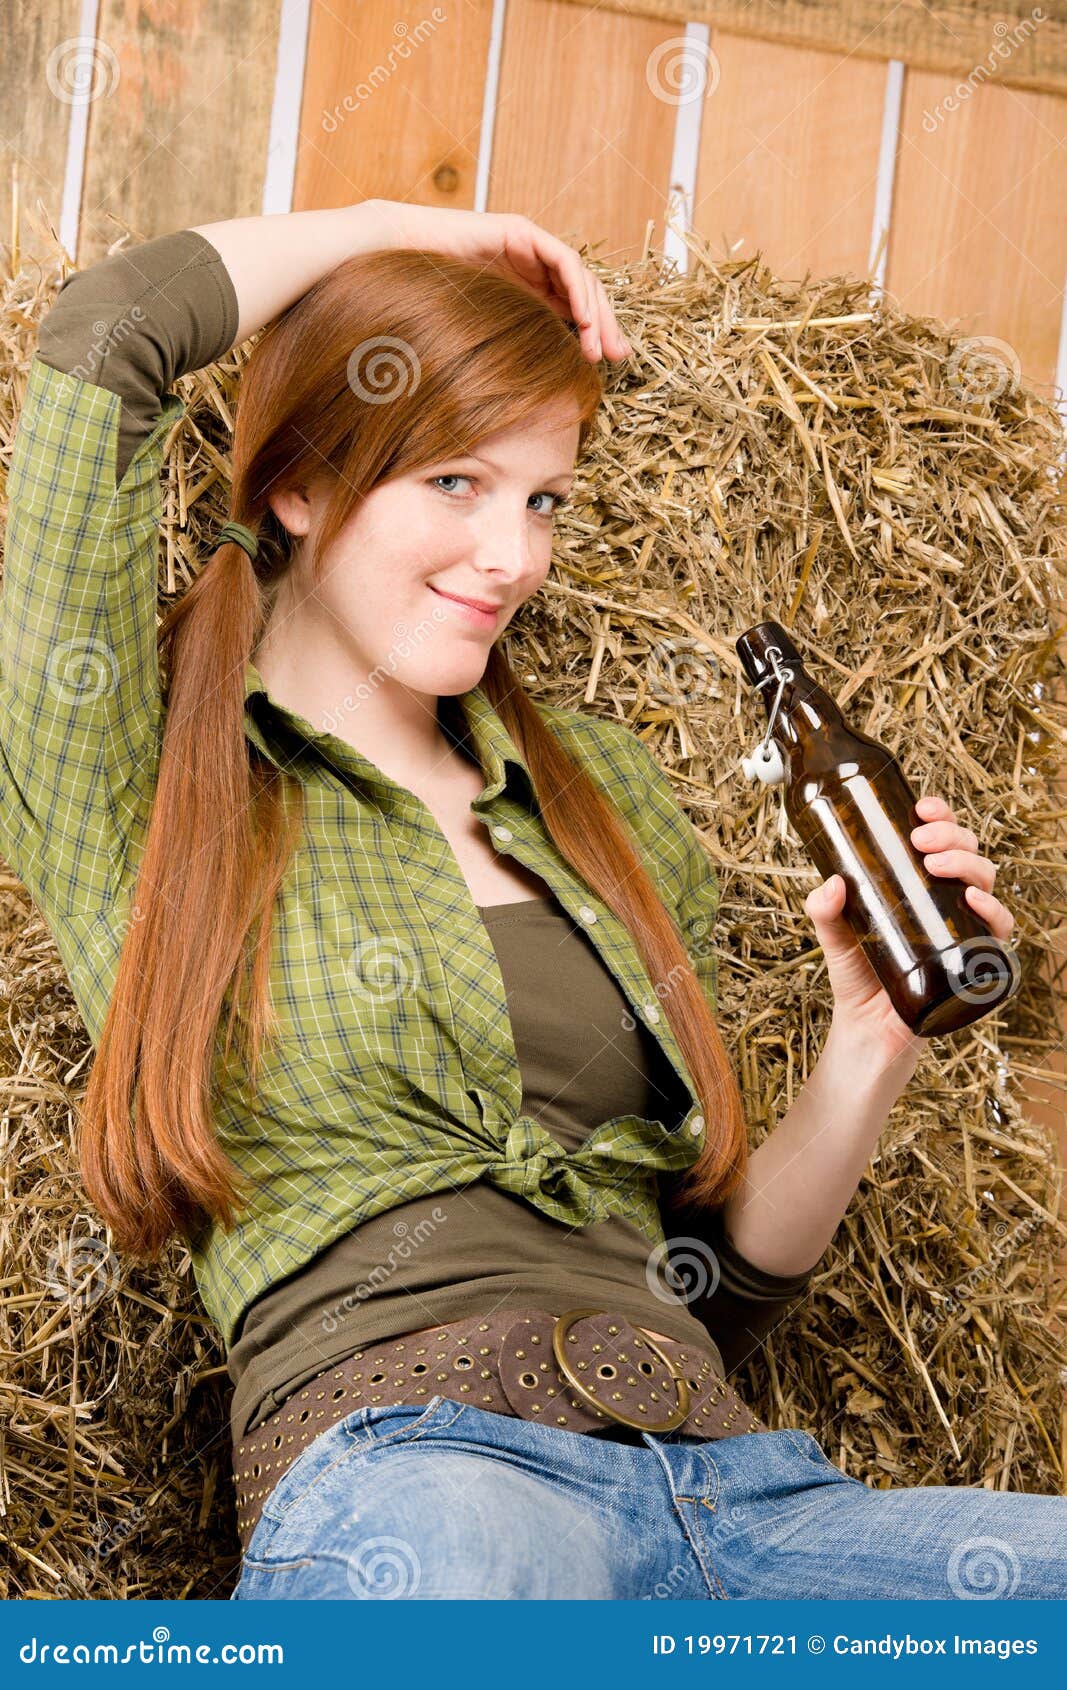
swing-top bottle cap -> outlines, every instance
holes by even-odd
[[[774,620],[765,620],[748,629],[737,638],[735,646],[747,678],[753,685],[758,685],[766,676],[775,674],[772,651],[782,666],[803,665],[804,659],[784,627]]]

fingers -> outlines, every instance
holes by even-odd
[[[579,330],[583,351],[593,362],[606,355],[617,358],[629,355],[632,349],[620,330],[607,294],[602,284],[571,247],[528,219],[519,217],[516,221],[516,233],[526,238],[508,242],[508,256],[515,268],[537,286],[542,265],[556,280],[557,290],[567,302],[570,316]],[[528,252],[521,250],[528,242]]]
[[[953,813],[946,801],[937,795],[926,794],[916,800],[915,809],[924,821],[954,819]]]
[[[1014,927],[1016,919],[992,893],[998,866],[978,851],[978,840],[974,831],[956,824],[953,812],[945,800],[935,795],[927,794],[916,800],[915,810],[924,820],[911,831],[911,841],[922,853],[925,865],[933,875],[963,880],[965,900],[985,922],[998,939],[1007,939]],[[825,887],[808,896],[816,900],[816,912],[825,919],[838,901]]]
[[[601,357],[599,311],[594,299],[591,275],[573,249],[527,218],[518,217],[513,227],[518,240],[508,242],[509,257],[517,270],[529,275],[529,259],[536,266],[543,266],[555,280],[558,293],[568,302],[569,313],[580,333],[583,350],[592,360]],[[528,244],[528,254],[523,253],[523,244]]]
[[[931,852],[946,852],[952,849],[972,853],[978,853],[979,842],[974,831],[957,824],[952,810],[944,799],[936,795],[926,794],[916,801],[915,809],[922,819],[921,823],[911,830],[911,841],[925,854]]]
[[[995,865],[988,859],[969,850],[947,850],[931,854],[924,854],[925,866],[936,875],[962,879],[965,883],[976,885],[988,892],[992,891],[997,870]]]
[[[833,920],[843,909],[845,901],[845,882],[841,875],[835,874],[808,893],[805,899],[805,910],[810,919],[817,921]]]
[[[979,842],[974,832],[951,821],[927,822],[913,829],[911,835],[912,842],[925,852],[944,850],[953,847],[967,851],[976,852],[979,848]]]
[[[992,893],[998,866],[978,852],[978,840],[973,830],[959,826],[945,800],[934,795],[925,795],[916,801],[916,812],[925,819],[911,831],[911,841],[923,854],[925,866],[935,875],[961,879],[965,884],[964,899],[987,924],[996,937],[1005,940],[1014,928],[1015,918]]]
[[[602,342],[607,355],[618,358],[632,355],[633,349],[619,326],[605,288],[600,278],[591,276],[599,299]]]
[[[975,911],[987,924],[996,937],[1002,939],[1008,938],[1015,925],[1014,917],[996,897],[975,884],[969,884],[965,889],[965,899]]]

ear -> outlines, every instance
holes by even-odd
[[[306,486],[295,486],[269,494],[268,500],[271,510],[289,533],[296,537],[306,536],[310,530],[312,519],[312,504]]]

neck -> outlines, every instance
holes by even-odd
[[[353,746],[387,776],[412,790],[444,778],[461,754],[443,730],[442,716],[459,729],[464,718],[456,700],[415,691],[390,678],[370,681],[355,667],[350,656],[339,648],[317,649],[309,660],[310,642],[264,636],[251,658],[275,702],[306,721],[315,732],[327,732]]]

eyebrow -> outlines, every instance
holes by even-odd
[[[484,464],[500,473],[502,467],[484,454],[472,452],[460,452],[455,455],[458,460],[470,459]],[[568,469],[552,473],[543,478],[544,482],[563,480],[567,482],[568,488],[573,485],[574,473],[572,469]],[[453,461],[448,458],[441,461]]]

